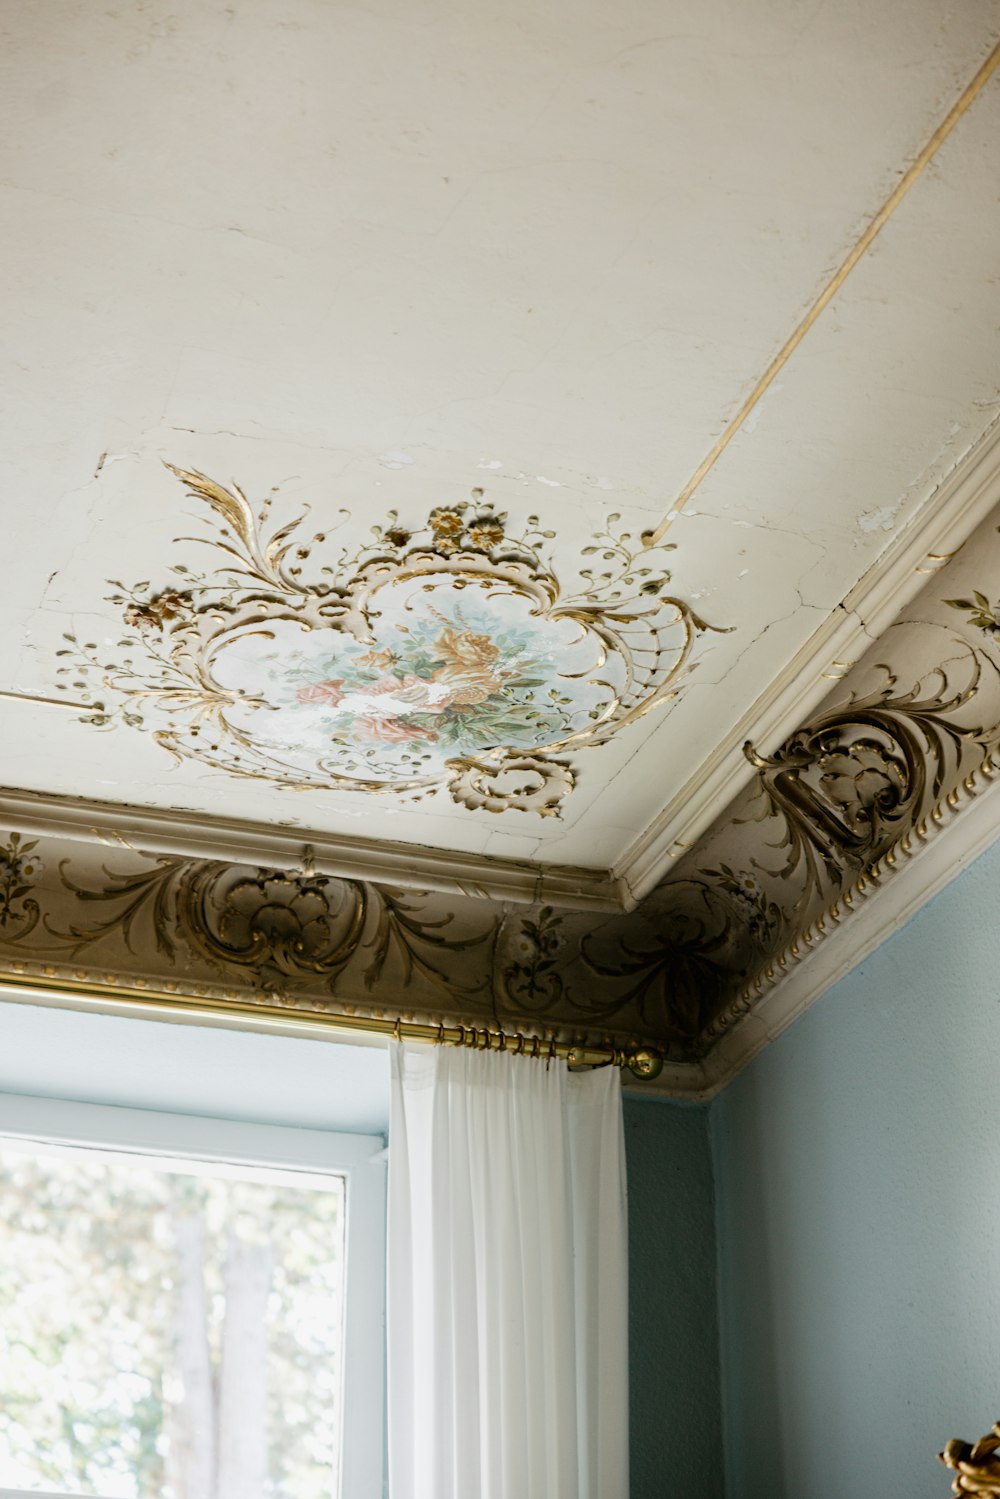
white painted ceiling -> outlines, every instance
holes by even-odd
[[[669,3],[517,0],[491,10],[442,0],[243,0],[230,6],[187,0],[103,5],[9,0],[0,52],[3,390],[2,493],[6,563],[0,612],[1,782],[9,787],[232,818],[534,863],[620,869],[648,829],[679,817],[708,757],[733,740],[777,681],[794,682],[794,662],[998,411],[1000,83],[985,86],[670,526],[672,590],[725,632],[701,637],[679,697],[574,760],[579,782],[556,817],[467,810],[440,791],[419,800],[319,788],[298,792],[170,756],[149,733],[124,723],[102,732],[59,704],[62,635],[115,644],[123,625],[106,579],[166,584],[202,514],[162,461],[241,485],[255,505],[271,492],[274,524],[300,516],[353,547],[393,508],[409,529],[478,488],[515,525],[538,513],[554,573],[568,576],[612,512],[633,535],[656,527],[998,39],[995,4],[930,0],[673,0]]]

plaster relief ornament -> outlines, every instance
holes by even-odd
[[[698,636],[710,627],[682,599],[669,594],[663,554],[673,547],[636,548],[612,515],[606,531],[587,540],[575,570],[582,588],[567,596],[541,550],[555,537],[532,516],[516,537],[476,489],[470,502],[438,507],[413,531],[393,511],[359,548],[333,553],[325,533],[303,536],[304,516],[269,529],[270,498],[255,511],[241,489],[167,465],[207,511],[208,535],[175,539],[210,546],[218,564],[205,572],[177,562],[167,584],[111,582],[128,631],[112,658],[68,635],[63,675],[100,680],[102,702],[86,721],[146,729],[173,756],[282,786],[386,793],[415,799],[442,788],[464,808],[554,815],[575,784],[574,754],[603,742],[676,694]]]
[[[948,1442],[943,1452],[938,1455],[941,1462],[955,1474],[951,1494],[959,1496],[979,1496],[1000,1495],[1000,1457],[996,1456],[1000,1448],[1000,1422],[996,1422],[990,1433],[972,1445],[956,1439]]]

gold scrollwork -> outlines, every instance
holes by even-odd
[[[585,968],[604,982],[585,1008],[593,1018],[611,1019],[616,1013],[633,1012],[646,1032],[669,1035],[685,1055],[696,1050],[701,1030],[723,1002],[733,982],[747,973],[759,946],[733,897],[709,878],[675,879],[659,888],[640,910],[644,922],[625,925],[616,922],[581,937],[580,957]]]
[[[44,925],[51,938],[75,955],[103,939],[119,937],[131,953],[141,953],[151,932],[157,952],[171,964],[178,961],[180,948],[228,971],[243,971],[268,987],[280,980],[321,980],[332,994],[347,964],[358,957],[364,988],[371,993],[392,961],[396,979],[404,988],[416,973],[449,994],[472,994],[489,986],[488,965],[462,965],[460,955],[491,944],[497,923],[491,916],[472,936],[449,936],[452,914],[421,914],[419,896],[353,880],[161,857],[150,867],[125,873],[102,868],[103,883],[97,886],[76,883],[63,860],[59,870],[64,888],[82,903],[99,903],[106,912],[100,919],[74,922],[62,930],[46,919]]]
[[[329,548],[326,532],[302,537],[303,516],[269,529],[269,499],[256,512],[240,487],[168,465],[190,494],[208,508],[209,534],[176,541],[210,545],[220,565],[205,574],[180,561],[168,586],[111,582],[128,632],[111,651],[67,633],[60,674],[101,693],[85,720],[101,728],[117,722],[145,730],[173,756],[286,787],[349,790],[417,797],[442,789],[463,808],[496,812],[513,808],[553,816],[576,782],[566,756],[599,745],[677,695],[698,636],[712,627],[669,589],[662,548],[647,549],[609,517],[606,529],[580,548],[579,591],[567,595],[542,553],[553,532],[541,530],[535,516],[516,537],[476,489],[472,501],[437,507],[415,530],[402,525],[396,512],[372,528],[373,540],[322,565]]]
[[[938,1459],[955,1474],[951,1492],[957,1496],[1000,1496],[1000,1459],[996,1455],[1000,1449],[1000,1421],[993,1425],[991,1432],[972,1445],[959,1440],[950,1440]]]
[[[760,804],[740,822],[781,818],[785,832],[773,847],[786,853],[782,864],[774,869],[754,858],[753,867],[786,880],[797,877],[802,883],[792,911],[798,913],[811,898],[829,887],[840,887],[846,874],[864,867],[918,818],[926,800],[937,798],[949,772],[958,768],[966,744],[984,745],[998,730],[963,726],[951,718],[973,699],[980,685],[982,666],[975,652],[967,651],[968,680],[963,688],[953,690],[940,667],[906,693],[898,693],[895,673],[884,664],[885,687],[864,697],[852,695],[846,703],[826,711],[791,735],[773,756],[764,756],[748,741],[743,751],[759,771]]]

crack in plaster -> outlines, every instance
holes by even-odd
[[[826,618],[827,612],[821,606],[807,604],[802,597],[801,590],[796,586],[794,590],[798,598],[798,607],[768,622],[760,632],[744,646],[719,677],[711,678],[701,675],[697,684],[702,687],[710,686],[717,687],[723,684],[739,667],[745,656],[761,642],[767,634],[778,626],[798,617],[805,611],[822,613]]]
[[[278,434],[265,432],[235,431],[228,429],[203,429],[168,424],[164,424],[164,430],[199,437],[225,436],[242,442],[246,440],[269,443],[274,446],[299,448],[311,453],[342,454],[349,457],[351,450],[343,447],[333,446],[320,442],[307,442]]]

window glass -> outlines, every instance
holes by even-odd
[[[160,1160],[87,1149],[52,1149],[0,1141],[0,1489],[25,1489],[121,1499],[327,1499],[338,1492],[344,1323],[345,1185],[343,1177]]]

